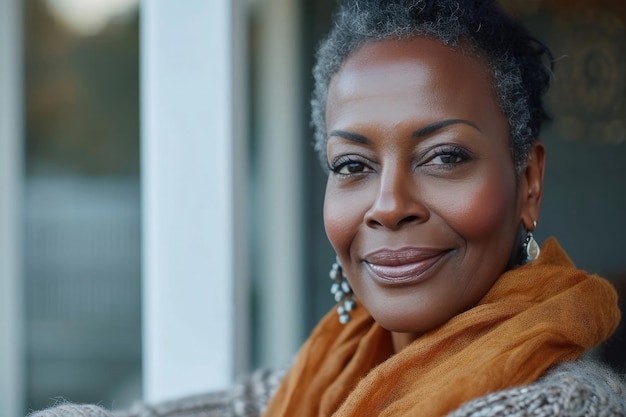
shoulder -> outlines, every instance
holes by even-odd
[[[81,405],[69,403],[64,403],[48,409],[32,413],[27,417],[256,417],[260,415],[286,373],[286,369],[279,370],[258,370],[228,390],[196,395],[157,404],[138,404],[130,409],[113,412],[94,405]]]
[[[626,416],[626,388],[625,381],[608,368],[590,361],[579,360],[574,362],[557,365],[535,382],[529,385],[496,392],[468,402],[449,415],[449,417],[471,417],[486,416],[495,417],[502,416],[513,417],[534,416],[538,417],[563,415],[570,416]]]
[[[44,410],[33,412],[27,416],[30,417],[115,417],[115,415],[103,408],[96,405],[86,404],[75,404],[67,402],[57,404],[56,406]]]

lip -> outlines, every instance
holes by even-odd
[[[383,249],[367,254],[363,260],[369,270],[382,282],[388,284],[403,284],[412,283],[422,280],[428,271],[432,269],[450,250],[411,247],[394,250],[388,249]]]

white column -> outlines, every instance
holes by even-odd
[[[301,97],[302,91],[299,56],[299,2],[290,0],[264,0],[257,4],[260,15],[260,41],[258,86],[256,106],[259,114],[260,190],[261,210],[259,233],[262,244],[259,248],[260,254],[259,286],[261,297],[261,360],[264,366],[282,366],[295,354],[301,342],[303,321],[302,285],[303,279],[301,268],[302,239],[301,178],[302,160],[301,156],[302,142],[310,140],[302,137]]]
[[[0,0],[0,417],[22,416],[25,412],[25,364],[23,339],[24,329],[23,294],[22,287],[20,243],[22,220],[20,215],[22,174],[22,77],[21,0]]]
[[[142,0],[141,7],[142,151],[144,352],[144,400],[151,402],[224,387],[231,382],[234,373],[241,365],[242,327],[236,320],[246,316],[245,277],[248,260],[247,245],[240,240],[247,235],[242,199],[245,194],[245,129],[246,122],[242,104],[241,49],[244,38],[242,6],[236,0],[188,0],[184,1]]]

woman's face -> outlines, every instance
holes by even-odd
[[[324,211],[325,229],[357,297],[383,327],[394,332],[422,334],[475,305],[486,293],[506,268],[517,239],[528,188],[523,174],[517,184],[510,147],[508,123],[497,103],[486,68],[478,59],[456,52],[433,40],[416,38],[404,41],[393,40],[367,44],[349,56],[330,84],[326,109],[327,155],[331,171],[327,183]]]

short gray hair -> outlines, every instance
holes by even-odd
[[[315,133],[315,148],[318,152],[323,165],[326,166],[326,140],[325,111],[327,95],[330,82],[348,56],[361,46],[367,43],[391,39],[404,39],[420,36],[432,38],[454,49],[469,46],[469,52],[483,59],[491,72],[495,91],[501,108],[509,123],[512,155],[517,173],[521,172],[526,163],[531,145],[536,139],[543,123],[550,120],[543,106],[543,95],[548,90],[552,74],[553,58],[548,48],[530,34],[520,22],[503,12],[493,0],[347,0],[342,2],[334,18],[334,25],[329,35],[318,48],[316,65],[313,70],[315,85],[312,97],[312,123]]]

